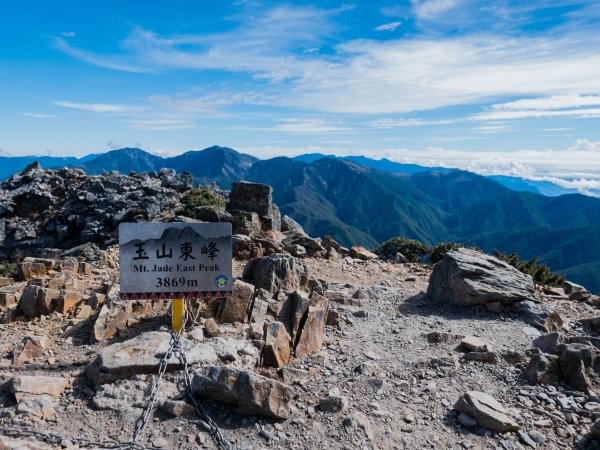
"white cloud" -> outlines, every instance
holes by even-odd
[[[418,118],[400,119],[387,119],[383,118],[366,123],[371,127],[381,129],[387,129],[401,127],[433,126],[450,124],[455,122],[452,120],[426,120]]]
[[[305,49],[315,49],[334,33],[336,26],[332,19],[340,10],[326,11],[311,7],[281,5],[269,10],[257,10],[249,21],[249,15],[236,17],[238,24],[233,30],[213,34],[163,35],[136,26],[121,44],[122,54],[99,54],[78,48],[61,38],[55,38],[54,46],[71,56],[101,66],[125,71],[218,70],[248,74],[254,91],[273,99],[272,105],[300,108],[307,111],[366,114],[385,114],[413,112],[458,105],[483,103],[492,98],[548,97],[548,100],[518,100],[502,108],[483,112],[477,120],[490,120],[533,117],[596,117],[595,107],[570,113],[553,111],[570,111],[595,101],[600,94],[600,70],[599,37],[584,28],[531,36],[520,34],[510,35],[494,29],[488,32],[430,38],[426,33],[415,37],[385,41],[358,39],[331,45],[332,51],[305,53]],[[463,9],[456,0],[413,1],[412,8],[419,18],[445,17]],[[202,110],[215,98],[179,99],[179,109]],[[177,99],[157,98],[154,100],[174,103]],[[239,101],[252,103],[255,99],[248,97]]]
[[[600,141],[596,142],[592,142],[586,139],[578,139],[573,146],[569,147],[569,151],[593,152],[600,151]]]
[[[491,109],[502,110],[547,110],[570,109],[586,106],[596,106],[600,105],[600,95],[557,95],[548,97],[524,99],[498,104],[491,105]]]
[[[334,132],[349,131],[350,129],[331,122],[326,120],[315,118],[289,118],[285,119],[281,119],[279,124],[278,124],[272,129],[279,131],[295,133],[323,133]]]
[[[471,116],[472,120],[480,120],[484,121],[491,120],[506,120],[532,118],[545,118],[568,117],[582,118],[587,119],[600,117],[600,108],[588,108],[584,109],[556,110],[518,110],[496,111],[489,111]]]
[[[173,131],[192,128],[196,128],[196,125],[184,119],[176,119],[154,118],[150,118],[146,119],[134,119],[124,120],[123,122],[130,124],[137,129],[147,131]]]
[[[411,0],[414,14],[421,19],[431,19],[436,18],[440,15],[458,6],[459,2],[456,0]]]
[[[132,105],[97,103],[79,103],[67,101],[55,101],[54,104],[60,106],[72,109],[82,110],[97,113],[129,113],[142,111],[144,108]]]
[[[24,112],[23,115],[31,118],[40,119],[46,119],[55,118],[58,116],[46,114],[42,114],[29,112]]]
[[[395,22],[392,22],[380,25],[375,28],[375,31],[388,31],[392,32],[402,25],[402,22],[398,21],[393,21]]]
[[[194,95],[193,89],[191,92],[184,92],[173,95],[157,95],[148,97],[148,101],[161,107],[170,110],[185,113],[210,112],[215,112],[224,107],[241,104],[246,104],[263,105],[268,103],[270,99],[264,94],[257,92],[217,92],[206,95]]]
[[[69,38],[77,36],[76,35],[76,33],[72,31],[67,31],[69,32],[62,32],[60,33],[62,37],[63,36]]]

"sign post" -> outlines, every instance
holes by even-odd
[[[121,223],[119,229],[121,299],[131,300],[149,300],[170,299],[172,311],[172,328],[181,335],[185,325],[185,300],[197,299],[211,301],[230,296],[232,292],[232,229],[230,223]]]

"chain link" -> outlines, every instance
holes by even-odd
[[[149,397],[141,416],[137,420],[132,440],[128,442],[119,442],[111,440],[96,442],[83,438],[67,438],[48,432],[25,429],[0,428],[0,434],[14,438],[33,437],[54,446],[60,446],[63,441],[68,441],[83,448],[130,450],[159,450],[153,447],[146,447],[141,444],[137,443],[150,420],[162,378],[166,372],[170,357],[175,355],[183,369],[183,379],[187,396],[193,405],[197,414],[207,426],[206,428],[219,450],[232,450],[222,434],[218,426],[206,411],[202,404],[194,398],[189,367],[187,358],[181,344],[181,336],[170,328],[170,338],[169,347],[160,360],[157,375],[153,382]],[[188,317],[188,308],[186,308],[186,321]]]

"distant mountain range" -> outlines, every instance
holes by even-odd
[[[396,163],[388,160],[373,160],[362,157],[338,157],[314,154],[291,158],[282,157],[262,160],[222,147],[213,147],[200,151],[193,151],[171,158],[162,158],[137,149],[123,149],[81,159],[0,158],[0,177],[8,176],[36,159],[46,167],[65,166],[79,167],[92,175],[113,169],[124,173],[158,170],[162,167],[191,171],[197,183],[205,184],[214,181],[227,188],[234,180],[243,179],[271,184],[274,189],[274,199],[283,212],[301,223],[311,235],[320,236],[328,234],[345,245],[358,244],[373,247],[382,241],[395,236],[418,239],[428,244],[444,241],[458,241],[488,250],[515,251],[525,258],[538,256],[555,270],[596,292],[600,291],[600,199],[574,194],[550,197],[541,195],[539,187],[524,180],[509,177],[491,178],[464,171]]]

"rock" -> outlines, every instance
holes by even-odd
[[[89,306],[94,310],[98,310],[97,309],[102,307],[106,299],[106,295],[99,293],[93,292],[90,296],[89,300],[88,301]]]
[[[560,353],[558,349],[559,345],[565,343],[565,339],[563,334],[556,332],[552,332],[540,336],[533,341],[533,346],[538,349],[545,353],[554,354],[558,355]]]
[[[468,427],[472,427],[476,425],[477,425],[477,420],[467,414],[463,413],[460,413],[457,418],[457,421],[462,425]]]
[[[533,384],[552,384],[558,381],[561,377],[561,372],[560,368],[559,357],[555,355],[539,354],[533,354],[525,370],[525,373],[529,381]]]
[[[54,265],[54,261],[50,259],[45,259],[26,257],[24,261],[20,263],[18,267],[17,278],[21,281],[25,281],[29,280],[34,277],[42,276],[46,275],[48,271],[52,269]]]
[[[460,305],[472,305],[498,302],[504,305],[524,300],[534,300],[534,287],[532,278],[522,273],[508,264],[492,256],[471,249],[461,248],[456,250],[449,251],[440,262],[435,265],[429,281],[428,294],[435,300]]]
[[[45,444],[18,439],[11,439],[5,436],[0,435],[0,449],[5,449],[7,450],[11,449],[20,450],[52,450],[52,447]]]
[[[167,400],[160,405],[159,410],[171,416],[175,417],[179,417],[187,415],[195,415],[195,407],[186,402],[181,400]]]
[[[279,419],[287,419],[291,416],[290,404],[293,392],[290,387],[280,382],[253,373],[228,366],[218,367],[209,367],[206,373],[195,373],[192,380],[192,392],[199,397],[207,397],[220,402],[239,406],[241,413],[252,414]]]
[[[600,418],[599,418],[594,421],[590,427],[590,437],[593,439],[600,440]]]
[[[463,339],[465,337],[460,335],[444,332],[431,332],[426,335],[427,341],[430,343],[447,343],[455,341],[459,339]]]
[[[132,305],[131,301],[123,300],[114,300],[104,304],[101,309],[95,322],[91,335],[91,341],[96,342],[103,341],[111,338],[120,330],[126,329],[129,320],[133,314]]]
[[[336,388],[325,397],[320,399],[318,405],[318,409],[323,412],[330,413],[346,412],[348,408],[349,404],[348,398],[339,394],[339,390]]]
[[[312,372],[305,370],[289,367],[283,367],[278,371],[283,380],[287,384],[301,384],[307,380],[312,374]]]
[[[285,214],[282,218],[281,225],[281,231],[284,232],[292,231],[297,232],[303,234],[305,234],[303,227],[297,222],[290,217],[286,215]]]
[[[294,354],[298,359],[316,352],[320,349],[325,341],[325,325],[327,320],[329,305],[328,299],[314,292],[311,298],[311,302],[306,311],[301,317],[298,332],[294,334],[295,343],[294,350]]]
[[[283,366],[289,361],[291,354],[291,339],[283,324],[280,322],[271,322],[269,323],[265,323],[264,328],[265,344],[263,349],[261,365],[264,367],[274,367],[278,368]]]
[[[521,429],[517,431],[517,432],[522,443],[532,448],[537,448],[537,443],[531,439],[531,438],[528,433],[524,430]]]
[[[585,301],[591,298],[592,294],[586,289],[584,287],[566,280],[562,287],[566,295],[568,295],[569,299],[575,301]]]
[[[509,416],[507,410],[491,396],[485,393],[476,391],[469,391],[459,398],[454,407],[456,410],[472,417],[477,421],[478,425],[497,432],[515,431],[519,429],[519,425]]]
[[[211,337],[215,337],[219,335],[219,328],[216,322],[213,318],[207,318],[204,323],[204,327],[206,331],[207,336]]]
[[[374,290],[370,288],[360,288],[356,290],[352,296],[353,299],[355,299],[367,301],[373,301],[377,299],[378,297]]]
[[[562,329],[563,324],[562,317],[548,305],[532,302],[534,301],[523,301],[517,304],[517,311],[520,315],[523,321],[535,327],[547,332],[558,331]]]
[[[264,184],[243,181],[233,182],[229,197],[229,201],[226,206],[226,211],[239,210],[254,212],[261,216],[271,216],[273,212],[272,193],[272,187]]]
[[[233,284],[233,291],[231,297],[225,298],[219,309],[218,316],[219,323],[224,323],[245,322],[248,310],[253,298],[255,289],[253,285],[236,279]]]
[[[579,320],[583,326],[590,330],[593,334],[600,335],[600,316],[598,317],[584,318]]]
[[[588,366],[592,366],[592,353],[590,348],[581,344],[565,344],[559,359],[561,373],[563,378],[568,382],[571,387],[589,394],[591,385],[585,370],[587,360]]]
[[[463,338],[460,344],[460,346],[470,352],[489,352],[493,351],[492,346],[480,338],[472,336],[468,336]]]
[[[84,304],[86,305],[81,305],[78,311],[75,316],[76,319],[84,320],[90,317],[93,313],[92,308],[90,305]]]
[[[365,260],[378,259],[378,255],[374,253],[369,251],[363,247],[361,246],[354,246],[350,248],[350,250],[349,255],[353,258],[359,258],[357,259]]]
[[[11,285],[15,283],[15,281],[13,278],[0,276],[0,287],[3,287]]]
[[[338,311],[331,309],[330,308],[327,315],[326,324],[326,325],[333,326],[339,329],[341,329],[340,321],[340,317]]]
[[[293,256],[277,253],[264,257],[250,260],[244,269],[243,276],[244,279],[251,280],[258,289],[262,288],[271,293],[276,293],[280,291],[288,291],[301,290],[307,286],[308,280],[308,267]]]
[[[343,427],[347,429],[351,433],[361,430],[369,440],[373,440],[374,434],[371,424],[367,416],[362,413],[358,411],[352,411],[342,422]]]
[[[251,323],[250,325],[249,332],[250,339],[263,340],[264,336],[264,322],[263,324],[259,323]]]
[[[546,436],[538,431],[536,430],[528,430],[528,434],[531,439],[536,443],[540,445],[544,444],[546,441]]]
[[[43,420],[52,419],[55,415],[54,402],[45,396],[32,396],[23,398],[17,405],[17,412],[29,415]]]
[[[19,301],[18,306],[25,316],[29,318],[35,317],[44,314],[46,315],[52,313],[57,304],[60,293],[57,289],[51,289],[33,285],[29,285],[24,290]]]
[[[49,341],[47,337],[43,336],[35,336],[32,335],[28,336],[24,336],[21,341],[17,344],[13,350],[13,365],[20,365],[26,362],[30,362],[34,359],[42,356],[45,350],[47,350],[49,345]]]
[[[194,218],[200,221],[207,222],[231,222],[233,216],[228,212],[223,209],[225,208],[214,206],[199,206],[194,209]]]
[[[481,352],[475,351],[474,352],[470,352],[464,355],[463,358],[465,360],[495,364],[499,363],[499,357],[495,352],[485,351]]]
[[[88,366],[86,375],[96,384],[109,383],[119,379],[130,377],[136,374],[149,373],[155,373],[162,358],[169,348],[171,337],[170,333],[161,331],[145,332],[132,339],[105,347],[100,352],[95,361]],[[216,352],[210,345],[203,343],[193,343],[182,336],[181,344],[190,365],[198,363],[215,363],[218,359]],[[171,370],[182,366],[175,355],[171,355],[168,361],[167,368]]]
[[[69,384],[66,378],[46,376],[20,376],[13,378],[10,390],[15,396],[18,403],[25,397],[38,396],[45,396],[56,399],[62,394]]]
[[[60,294],[56,310],[63,315],[74,309],[82,300],[82,293],[78,292],[70,291],[63,290]]]

